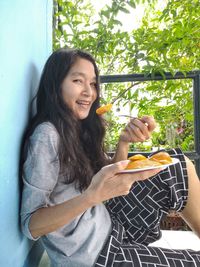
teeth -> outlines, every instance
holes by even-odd
[[[87,105],[91,104],[90,103],[90,102],[81,101],[77,101],[78,104]]]

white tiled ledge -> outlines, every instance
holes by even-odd
[[[185,231],[177,230],[179,231],[169,230],[162,230],[162,238],[150,245],[152,246],[168,248],[173,249],[185,249],[200,250],[200,238],[197,237],[193,232],[189,231]]]

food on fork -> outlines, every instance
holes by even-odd
[[[153,155],[148,158],[141,154],[137,154],[128,158],[130,161],[125,169],[126,170],[134,169],[138,169],[152,167],[160,166],[172,163],[172,159],[168,153],[166,152],[159,152]]]
[[[101,115],[111,110],[111,109],[113,105],[114,104],[110,103],[109,104],[99,107],[96,111],[97,114],[100,115]]]

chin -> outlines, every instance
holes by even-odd
[[[89,113],[85,114],[79,114],[76,116],[78,120],[82,120],[86,119],[89,115]]]

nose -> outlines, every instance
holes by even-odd
[[[88,96],[92,96],[93,94],[94,89],[92,87],[90,83],[86,83],[84,89],[84,93],[83,91],[84,95]]]

